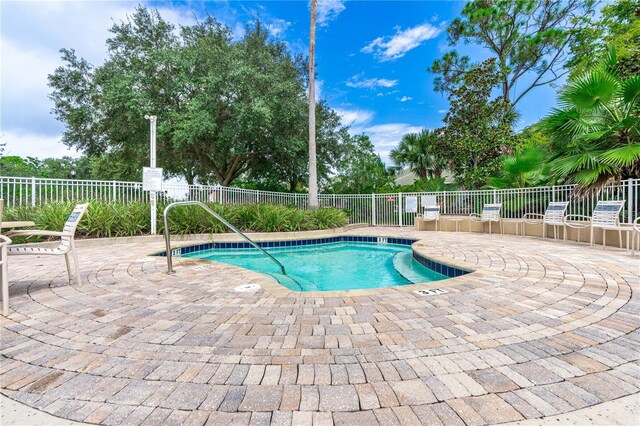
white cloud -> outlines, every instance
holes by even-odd
[[[447,113],[447,110],[445,109],[441,109],[437,111],[438,113],[442,114]]]
[[[342,125],[349,126],[353,129],[359,129],[365,126],[370,123],[374,116],[374,114],[372,111],[356,109],[354,110],[349,110],[337,108],[333,108],[342,118]]]
[[[338,114],[342,117],[342,124],[350,126],[349,130],[351,134],[365,134],[370,138],[376,150],[381,156],[386,163],[390,163],[389,154],[391,150],[397,146],[404,135],[408,133],[417,133],[423,128],[405,123],[395,123],[373,124],[372,123],[375,114],[371,111],[358,109],[351,110],[347,109],[335,109]]]
[[[344,0],[319,0],[317,3],[317,18],[316,18],[318,26],[327,26],[329,22],[337,18],[340,13],[345,10]]]
[[[274,37],[279,37],[283,35],[286,30],[290,27],[291,24],[292,23],[279,18],[274,18],[271,22],[267,23],[266,26],[270,34]]]
[[[442,31],[442,26],[436,27],[428,23],[424,23],[415,27],[403,30],[397,29],[395,36],[378,37],[362,49],[361,51],[365,53],[372,53],[378,60],[383,61],[393,60],[402,57],[411,50],[417,47],[423,42],[437,37]]]
[[[115,22],[123,21],[134,12],[137,3],[107,2],[2,2],[2,24],[0,36],[0,48],[2,52],[0,75],[0,84],[2,88],[0,126],[4,134],[3,140],[8,142],[6,154],[37,156],[41,158],[58,155],[69,155],[69,151],[59,142],[63,127],[50,112],[54,103],[47,98],[50,91],[47,77],[61,64],[59,51],[62,47],[75,49],[78,57],[84,58],[94,65],[100,65],[106,57],[106,39],[111,35],[108,31]],[[162,8],[158,10],[164,19],[175,24],[189,24],[196,21],[189,8]]]
[[[397,99],[401,102],[406,102],[412,100],[413,98],[408,96],[404,96],[400,98]]]
[[[40,158],[58,158],[64,156],[78,157],[79,155],[77,151],[68,148],[61,143],[59,136],[49,136],[40,134],[19,132],[5,131],[0,137],[0,143],[6,143],[4,155],[15,155],[24,157],[28,156]]]
[[[398,84],[398,80],[394,79],[395,80],[380,78],[363,78],[365,73],[361,73],[356,75],[352,76],[346,84],[348,87],[357,88],[365,88],[374,89],[379,87],[390,88],[395,86]]]

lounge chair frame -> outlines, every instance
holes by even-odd
[[[470,214],[470,220],[474,222],[486,223],[487,221],[489,224],[489,234],[493,233],[492,232],[492,222],[498,222],[499,224],[501,233],[503,233],[503,228],[502,224],[501,211],[502,203],[496,203],[492,204],[484,204],[483,209],[481,214],[473,213]],[[471,230],[471,226],[469,226],[469,230]]]
[[[557,239],[557,233],[558,227],[562,227],[563,231],[563,238],[565,242],[567,235],[566,229],[565,216],[569,202],[550,202],[544,214],[534,213],[527,213],[522,217],[523,229],[523,236],[526,236],[526,224],[543,224],[543,238],[546,238],[546,233],[547,225],[552,225],[554,232],[554,239]]]
[[[622,246],[622,230],[620,226],[620,213],[625,204],[625,200],[614,200],[612,201],[599,201],[593,211],[592,216],[578,215],[566,215],[565,220],[566,226],[580,230],[585,228],[590,227],[590,246],[593,246],[594,240],[594,232],[596,228],[602,229],[602,237],[603,250],[606,245],[606,230],[617,230],[619,234],[619,240],[621,248]],[[582,220],[582,223],[578,222],[570,222],[576,219]],[[578,241],[580,240],[578,234]]]
[[[427,222],[435,222],[435,230],[438,231],[438,226],[440,222],[440,205],[430,205],[424,207],[422,216],[418,216],[422,221]]]
[[[82,285],[82,283],[77,255],[75,248],[74,236],[79,222],[88,209],[88,204],[77,204],[65,224],[62,232],[39,230],[24,230],[12,231],[6,235],[11,237],[20,236],[37,236],[60,237],[60,244],[55,248],[50,248],[22,245],[8,248],[8,255],[64,255],[70,284],[72,281],[72,275],[69,257],[72,255],[76,273],[76,278],[78,285]]]

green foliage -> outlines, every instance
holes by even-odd
[[[275,232],[316,230],[345,226],[348,222],[348,216],[344,211],[331,208],[322,208],[314,210],[301,210],[287,206],[258,204],[252,205],[230,205],[210,204],[211,208],[242,231],[251,232]],[[136,236],[149,234],[151,227],[148,203],[132,203],[126,204],[92,201],[87,213],[78,225],[77,236],[87,238],[119,237]],[[2,219],[7,221],[20,220],[32,220],[38,229],[58,231],[62,229],[75,204],[69,203],[49,203],[34,207],[5,207]],[[169,228],[171,233],[181,235],[190,234],[230,232],[222,223],[197,206],[185,206],[171,211],[169,219]],[[166,205],[158,204],[158,232],[163,233],[162,212]]]
[[[487,187],[492,189],[513,188],[521,188],[540,185],[544,184],[548,178],[549,170],[545,162],[548,156],[547,152],[539,146],[532,145],[518,150],[513,154],[505,155],[501,157],[501,171],[498,177],[491,177],[489,178]]]
[[[501,77],[495,70],[495,59],[490,59],[466,72],[460,85],[453,90],[449,96],[450,108],[443,121],[445,126],[437,131],[441,136],[437,148],[438,155],[449,159],[449,168],[453,173],[458,184],[467,188],[478,188],[484,186],[489,178],[498,174],[501,164],[500,155],[510,151],[515,142],[511,129],[511,125],[516,116],[510,105],[501,96],[491,100],[492,89]]]
[[[570,80],[559,95],[559,105],[541,124],[551,137],[554,159],[551,164],[552,172],[557,179],[573,182],[583,185],[598,185],[613,179],[637,178],[640,174],[640,75],[625,76],[619,72],[616,50],[612,49],[600,63],[588,71]]]
[[[449,191],[453,191],[457,189],[456,185],[450,184],[445,183],[445,178],[432,178],[428,179],[419,179],[414,182],[410,185],[404,185],[394,188],[395,191],[400,192],[432,192]]]
[[[392,182],[390,174],[381,158],[375,151],[374,147],[367,135],[356,135],[348,138],[344,154],[337,165],[338,171],[337,175],[333,178],[328,187],[329,193],[364,193],[379,192],[381,188],[388,187]]]
[[[390,155],[395,164],[402,167],[407,166],[421,179],[432,178],[440,178],[443,172],[447,167],[447,163],[446,158],[437,149],[439,134],[432,130],[424,129],[418,133],[412,133],[404,135],[398,147],[391,150]]]
[[[146,164],[148,156],[149,122],[144,119],[145,114],[157,115],[158,164],[169,175],[184,176],[189,183],[218,183],[227,186],[244,174],[286,184],[293,190],[306,180],[307,101],[305,59],[291,54],[284,43],[273,40],[259,21],[247,26],[244,37],[238,41],[232,38],[231,30],[211,17],[190,26],[182,26],[178,29],[162,18],[158,11],[139,6],[132,15],[112,26],[107,44],[107,58],[103,65],[93,66],[67,48],[61,51],[64,64],[49,76],[54,113],[65,125],[63,142],[93,157],[101,174],[120,179],[139,179],[141,167]],[[339,118],[326,104],[318,103],[318,159],[321,176],[328,176],[340,155],[343,133]]]
[[[496,62],[499,77],[494,84],[500,88],[502,99],[515,105],[532,89],[556,81],[564,75],[562,65],[567,55],[567,45],[573,41],[578,30],[587,26],[587,18],[593,11],[593,0],[546,1],[532,0],[471,0],[464,6],[461,17],[453,20],[447,30],[449,37],[449,46],[455,46],[460,42],[477,45],[489,51]],[[465,74],[475,66],[467,56],[461,56],[453,50],[434,62],[430,70],[438,75],[434,80],[435,90],[447,93],[454,91],[463,81]],[[514,93],[517,87],[519,93]]]
[[[78,159],[65,156],[59,159],[49,158],[42,160],[32,157],[23,158],[18,156],[4,156],[0,158],[0,175],[4,176],[21,177],[33,177],[52,178],[67,179],[72,177],[72,171],[76,172],[75,178],[79,179],[88,179],[92,178],[91,163],[85,156]]]
[[[609,3],[602,7],[600,15],[591,14],[589,25],[584,26],[577,30],[571,45],[572,56],[565,66],[571,71],[571,77],[574,78],[584,73],[597,64],[599,58],[605,56],[610,47],[614,47],[618,55],[617,72],[622,77],[640,74],[640,0],[617,0]]]

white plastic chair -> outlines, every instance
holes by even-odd
[[[491,228],[492,222],[498,222],[500,226],[501,233],[503,233],[502,220],[500,212],[502,204],[500,203],[495,204],[486,204],[483,206],[483,210],[481,214],[473,213],[470,214],[470,219],[471,221],[483,223],[488,222],[489,224],[489,234],[493,233]],[[468,229],[471,230],[471,225]]]
[[[523,217],[523,236],[526,236],[526,224],[543,224],[543,238],[546,238],[546,231],[547,225],[552,225],[554,230],[554,239],[557,239],[557,228],[562,225],[564,239],[566,242],[566,236],[565,215],[569,202],[550,202],[544,214],[530,213],[526,213]]]
[[[70,284],[72,280],[72,276],[69,259],[69,255],[72,253],[75,267],[78,286],[82,284],[79,267],[74,241],[75,232],[79,222],[88,209],[88,204],[78,204],[74,209],[65,223],[63,231],[59,232],[42,230],[26,230],[12,231],[6,235],[13,237],[16,236],[53,236],[61,238],[59,246],[55,248],[36,247],[24,245],[8,247],[8,255],[64,255]]]
[[[437,232],[440,218],[440,205],[431,205],[429,206],[425,206],[423,211],[425,211],[420,219],[425,222],[431,222],[431,221],[435,222],[435,229]]]
[[[603,241],[603,249],[606,245],[606,230],[617,230],[619,234],[620,247],[622,248],[622,231],[619,218],[621,211],[625,204],[625,200],[615,200],[613,201],[599,201],[594,209],[591,217],[583,215],[567,215],[565,218],[565,224],[569,227],[579,229],[590,227],[590,244],[592,247],[594,240],[594,230],[598,228],[602,229]],[[576,219],[582,219],[589,222],[578,223],[570,221]]]

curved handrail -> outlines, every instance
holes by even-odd
[[[247,236],[213,210],[203,203],[198,201],[183,201],[179,202],[175,202],[170,204],[165,208],[163,213],[164,233],[166,248],[166,254],[169,274],[174,272],[172,265],[172,256],[170,244],[170,236],[168,222],[168,214],[171,209],[177,206],[186,205],[198,205],[204,209],[234,232],[242,237],[254,247],[264,254],[279,266],[283,275],[287,275],[286,272],[285,267],[276,259]]]

